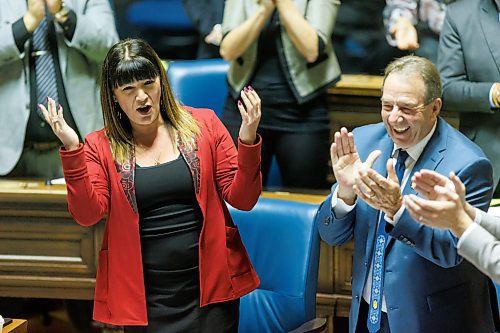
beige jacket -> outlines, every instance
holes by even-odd
[[[295,47],[284,29],[281,29],[281,35],[279,55],[281,64],[288,69],[288,77],[290,81],[292,90],[298,102],[303,103],[316,96],[327,88],[335,84],[340,78],[341,71],[331,43],[331,37],[340,1],[336,0],[293,0],[294,4],[307,20],[316,30],[325,45],[324,51],[314,63],[308,63]],[[228,82],[233,91],[233,94],[237,94],[248,83],[254,72],[256,64],[258,41],[257,39],[239,58],[231,62],[228,74]],[[258,11],[260,6],[256,0],[226,0],[223,22],[223,33],[226,34],[243,23],[247,19]]]

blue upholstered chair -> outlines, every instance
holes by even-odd
[[[221,59],[204,59],[202,60],[186,60],[169,62],[167,72],[168,77],[174,94],[180,103],[189,106],[211,108],[219,117],[221,116],[228,91],[227,81],[226,77],[229,66],[227,62]],[[274,189],[281,189],[281,176],[275,159],[273,159],[270,172],[268,177],[267,186]]]
[[[228,92],[226,77],[229,66],[227,62],[221,59],[205,59],[201,60],[193,60],[173,61],[168,64],[167,74],[174,94],[180,103],[188,106],[209,108],[215,111],[220,118]]]
[[[260,198],[255,207],[249,212],[245,212],[229,207],[231,216],[238,227],[241,237],[253,264],[261,280],[260,288],[241,298],[240,309],[240,333],[251,332],[287,332],[297,329],[297,332],[320,332],[326,325],[326,319],[315,319],[316,299],[319,260],[320,240],[314,221],[318,205],[277,199]]]

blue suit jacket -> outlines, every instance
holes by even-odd
[[[462,332],[489,333],[495,331],[494,322],[498,320],[498,312],[491,301],[495,299],[489,290],[491,281],[456,253],[457,238],[449,231],[434,229],[417,223],[406,211],[390,233],[390,238],[386,252],[385,295],[391,332],[396,333]],[[440,118],[436,130],[413,169],[412,173],[422,169],[430,169],[446,175],[453,169],[465,184],[467,189],[467,200],[480,209],[487,210],[492,194],[492,167],[479,148]],[[352,301],[350,315],[350,333],[355,331],[363,290],[370,266],[374,239],[379,211],[372,208],[363,201],[358,199],[355,208],[345,218],[337,219],[331,210],[331,194],[323,203],[318,213],[318,227],[322,239],[332,245],[340,245],[354,238],[352,290]],[[382,155],[372,167],[381,174],[386,176],[386,162],[392,152],[393,142],[387,133],[383,124],[379,123],[354,130],[354,138],[360,157],[364,161],[372,150],[381,149]],[[403,190],[404,194],[415,193],[408,182]]]

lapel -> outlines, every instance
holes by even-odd
[[[495,5],[492,0],[482,0],[480,3],[480,7],[479,20],[482,30],[484,36],[489,49],[493,57],[494,62],[496,63],[497,69],[500,75],[500,38],[498,37],[498,33],[500,29],[499,13]]]
[[[411,194],[420,195],[411,186],[411,179],[416,171],[424,169],[435,170],[443,158],[446,150],[448,133],[445,122],[438,118],[435,132],[427,144],[419,158],[416,162],[402,191],[403,195]],[[387,242],[386,253],[390,252],[395,240],[393,237],[389,237]]]
[[[416,171],[423,169],[436,170],[436,169],[444,157],[444,154],[447,148],[447,143],[448,131],[446,123],[442,119],[438,117],[436,128],[435,132],[427,144],[419,158],[416,162],[408,178],[411,179]],[[403,195],[410,194],[419,194],[411,188],[411,181],[408,180],[403,190]]]

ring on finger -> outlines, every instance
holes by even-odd
[[[418,220],[420,221],[418,222],[422,222],[423,220],[423,216],[419,216]]]

